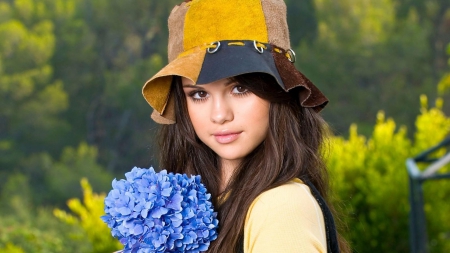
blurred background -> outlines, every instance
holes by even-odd
[[[0,0],[0,253],[43,252],[111,252],[120,247],[101,220],[104,194],[110,190],[112,178],[121,178],[133,167],[157,167],[157,150],[154,138],[158,127],[150,120],[151,109],[141,96],[141,86],[167,62],[167,19],[170,9],[182,0]],[[297,56],[297,67],[311,79],[329,98],[330,102],[323,114],[333,131],[326,153],[330,174],[332,198],[339,212],[343,230],[355,252],[410,252],[408,217],[408,180],[405,161],[443,140],[450,130],[449,110],[450,64],[450,0],[286,0],[292,46]],[[443,180],[424,184],[425,204],[430,252],[450,252],[450,180]]]

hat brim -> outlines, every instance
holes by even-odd
[[[218,80],[249,73],[265,73],[271,75],[282,88],[287,91],[295,87],[300,86],[304,88],[300,91],[300,101],[303,107],[313,107],[318,112],[325,106],[328,101],[324,95],[303,74],[299,72],[286,56],[286,51],[269,44],[264,44],[264,47],[258,47],[256,43],[252,41],[239,42],[227,41],[221,41],[219,47],[217,43],[215,48],[209,50],[205,47],[198,47],[183,53],[146,82],[143,88],[143,94],[148,103],[157,111],[152,114],[152,118],[158,123],[165,124],[175,123],[173,103],[170,99],[170,88],[173,76],[181,76],[190,79],[196,84],[207,84]]]

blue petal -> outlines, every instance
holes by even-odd
[[[168,201],[167,206],[167,208],[174,209],[172,210],[180,211],[182,210],[181,206],[183,199],[183,198],[180,194],[176,194]]]
[[[131,213],[131,212],[130,208],[126,207],[121,207],[117,210],[123,215],[127,215]]]
[[[162,218],[160,217],[168,212],[168,209],[163,207],[159,207],[152,211],[151,217],[154,218]]]

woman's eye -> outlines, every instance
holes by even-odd
[[[194,92],[191,96],[192,98],[197,99],[202,99],[207,97],[208,93],[204,91],[198,91]]]
[[[246,93],[248,90],[248,89],[242,86],[235,86],[233,89],[233,93],[238,93],[238,94],[242,93]]]

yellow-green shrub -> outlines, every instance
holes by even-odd
[[[80,241],[80,243],[89,243],[92,245],[93,253],[109,253],[117,250],[123,248],[123,247],[117,240],[112,237],[110,230],[104,222],[100,218],[100,216],[104,215],[104,202],[105,194],[96,194],[92,192],[92,189],[87,179],[82,179],[81,184],[83,191],[83,203],[78,199],[75,198],[68,201],[68,207],[74,214],[70,214],[60,209],[54,209],[54,215],[63,221],[64,221],[75,226],[81,227],[85,236],[74,235],[74,240],[80,239],[85,237],[89,238],[89,242]]]
[[[20,247],[13,245],[15,244],[9,243],[4,246],[6,247],[0,248],[0,253],[24,253],[23,249]]]
[[[450,120],[441,110],[443,102],[438,99],[434,108],[428,109],[426,97],[421,96],[421,112],[416,121],[416,130],[413,141],[409,140],[405,126],[397,129],[394,119],[386,119],[384,113],[380,112],[377,117],[377,122],[371,137],[365,137],[358,134],[356,125],[350,126],[350,133],[348,138],[336,136],[331,138],[327,164],[330,171],[330,179],[337,207],[343,215],[342,219],[347,228],[347,237],[355,252],[409,252],[409,225],[408,178],[405,162],[407,158],[412,157],[442,141],[449,132],[450,128]],[[450,196],[450,180],[438,182],[426,182],[424,191],[426,204],[425,208],[427,216],[428,236],[432,252],[450,252],[450,242],[448,238],[450,219],[450,207],[446,196]]]

